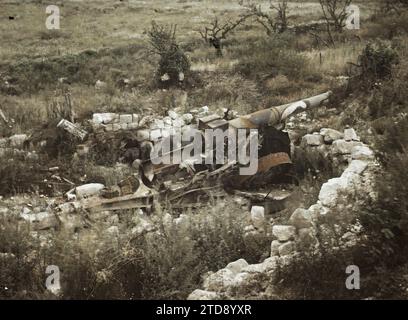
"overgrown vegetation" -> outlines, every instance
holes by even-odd
[[[408,226],[408,190],[404,182],[408,177],[408,106],[406,98],[408,94],[406,59],[406,43],[393,48],[383,43],[373,45],[369,44],[364,50],[359,60],[364,71],[360,79],[364,83],[370,83],[368,100],[369,112],[365,121],[370,122],[375,130],[375,144],[378,151],[377,155],[382,167],[374,182],[374,190],[378,196],[376,201],[370,201],[363,195],[358,195],[366,205],[353,216],[358,217],[361,227],[353,246],[344,245],[347,240],[335,235],[344,234],[344,226],[340,234],[335,227],[327,238],[327,230],[321,230],[317,235],[320,244],[318,250],[303,251],[289,266],[282,267],[278,278],[282,281],[276,284],[287,299],[362,299],[366,298],[389,299],[406,297],[406,281],[404,277],[408,264],[407,256]],[[361,277],[360,290],[347,290],[345,283],[346,275],[345,270],[348,265],[358,265]],[[338,243],[332,243],[333,239]]]
[[[155,10],[157,20],[145,34],[141,32],[150,22],[151,7],[127,9],[107,15],[114,21],[110,25],[106,14],[97,14],[98,10],[81,10],[92,14],[88,33],[51,32],[26,29],[27,19],[13,21],[26,31],[7,26],[0,30],[3,36],[2,57],[8,57],[0,65],[0,107],[12,121],[10,126],[1,124],[0,135],[4,137],[23,132],[32,133],[32,140],[36,143],[46,140],[45,154],[38,159],[25,159],[14,153],[5,153],[0,162],[0,195],[12,195],[27,192],[47,194],[44,189],[53,183],[44,180],[42,169],[60,165],[62,175],[78,182],[103,182],[110,186],[122,178],[113,169],[122,154],[118,143],[96,138],[89,159],[74,159],[75,146],[64,133],[55,130],[55,123],[61,118],[85,120],[94,112],[120,112],[146,114],[164,114],[169,108],[182,107],[185,111],[205,105],[213,110],[231,107],[242,115],[267,106],[296,100],[338,85],[336,77],[345,75],[347,62],[358,62],[358,76],[350,81],[352,97],[345,97],[347,104],[357,97],[361,99],[362,109],[353,109],[353,123],[371,126],[383,171],[376,182],[376,190],[381,196],[378,202],[369,204],[360,214],[365,238],[358,247],[332,251],[332,246],[323,246],[319,252],[305,253],[286,269],[282,268],[281,297],[346,299],[404,297],[400,287],[407,270],[408,211],[406,179],[408,175],[408,122],[407,118],[408,68],[406,44],[408,28],[407,0],[385,1],[386,9],[363,21],[362,29],[352,33],[344,32],[346,6],[351,0],[306,2],[300,12],[293,1],[272,1],[272,7],[249,6],[250,10],[227,12],[230,4],[219,1],[223,10],[215,10],[216,19],[202,15],[205,0],[184,10],[161,8]],[[110,237],[95,225],[89,238],[79,233],[76,240],[61,231],[51,233],[48,244],[10,214],[0,221],[0,298],[44,298],[49,296],[44,287],[45,267],[50,264],[60,265],[63,275],[63,298],[173,299],[183,298],[200,286],[201,276],[210,270],[214,271],[239,258],[255,263],[265,258],[271,241],[266,237],[244,238],[243,209],[225,208],[214,213],[203,209],[193,225],[187,228],[159,226],[161,233],[132,239]],[[308,188],[305,193],[314,204],[321,183],[333,174],[325,165],[325,159],[313,158],[297,165]],[[345,267],[356,263],[361,269],[363,290],[356,292],[345,291]],[[289,27],[323,18],[326,23],[326,30],[294,34]],[[66,17],[67,26],[76,24],[83,17],[77,9],[86,4],[66,4],[66,9],[76,13]],[[193,28],[201,28],[207,46],[201,44],[199,35],[190,33]],[[120,220],[131,220],[134,212],[120,212]],[[358,61],[350,59],[361,47],[365,47]],[[103,88],[97,90],[94,86],[97,80],[104,82]],[[203,86],[194,86],[198,72]],[[148,54],[145,39],[149,41],[153,56]],[[29,6],[31,10],[42,13],[44,8]],[[72,93],[71,100],[65,95],[67,87]],[[185,97],[182,103],[176,99],[177,94]],[[242,19],[242,14],[257,20]],[[214,219],[214,224],[206,224],[207,219]],[[378,38],[385,40],[379,43],[372,41]],[[328,47],[322,51],[321,42]],[[331,108],[340,108],[336,102]],[[326,242],[322,232],[321,241]]]
[[[228,21],[224,23],[220,22],[218,17],[214,17],[213,21],[209,25],[204,27],[203,30],[199,30],[199,33],[205,42],[209,44],[215,48],[218,56],[221,57],[223,54],[223,43],[226,39],[229,33],[231,33],[239,26],[247,20],[252,14],[245,14],[234,21]]]
[[[265,29],[267,35],[271,36],[275,33],[281,33],[285,32],[288,28],[289,24],[288,22],[289,18],[289,14],[288,1],[280,1],[276,4],[270,0],[270,9],[277,14],[275,15],[270,12],[265,12],[262,8],[262,6],[257,4],[250,1],[244,4],[244,0],[242,2],[247,9],[250,14],[255,17],[257,22]]]
[[[270,240],[264,236],[252,237],[244,237],[245,218],[231,207],[221,211],[207,210],[192,218],[193,224],[177,225],[168,221],[161,215],[156,217],[159,233],[149,234],[131,239],[124,236],[117,238],[98,231],[98,225],[94,226],[92,231],[93,237],[79,237],[75,241],[62,232],[51,234],[47,241],[33,238],[26,226],[18,223],[10,217],[1,219],[0,252],[7,254],[0,257],[0,282],[0,298],[44,298],[49,297],[44,286],[46,276],[45,271],[47,265],[58,265],[61,271],[62,299],[183,299],[196,288],[200,286],[201,275],[209,271],[215,271],[232,261],[242,257],[254,263],[265,257]],[[132,212],[120,212],[120,220],[131,219],[136,214]]]
[[[156,78],[158,83],[167,87],[173,85],[178,85],[190,76],[190,63],[187,57],[177,43],[176,38],[176,25],[172,26],[168,29],[164,26],[159,25],[153,21],[151,28],[148,32],[150,44],[152,48],[152,52],[160,56],[159,65],[156,72]]]
[[[368,84],[373,84],[373,82],[387,80],[391,75],[393,66],[398,63],[398,56],[397,52],[386,43],[380,41],[373,44],[369,43],[364,49],[362,53],[359,58],[358,65],[361,69],[361,73],[360,78]]]

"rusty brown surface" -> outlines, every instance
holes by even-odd
[[[259,159],[258,162],[258,173],[263,173],[268,171],[272,168],[283,164],[292,164],[292,162],[288,154],[283,152],[278,152],[280,153],[273,153]]]

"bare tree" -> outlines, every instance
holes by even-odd
[[[223,40],[225,40],[228,34],[238,27],[241,24],[249,17],[252,15],[250,14],[241,15],[237,20],[233,21],[230,20],[225,23],[220,23],[217,16],[209,25],[210,26],[205,26],[203,30],[198,30],[201,36],[204,40],[215,48],[217,52],[217,55],[222,56]]]
[[[271,8],[277,11],[277,15],[276,30],[280,33],[281,33],[287,30],[288,26],[288,5],[287,1],[281,1],[276,4],[276,5],[271,2]]]
[[[265,29],[268,35],[272,35],[274,33],[281,33],[287,30],[288,26],[288,4],[286,0],[284,1],[280,1],[275,4],[274,2],[270,1],[270,9],[276,11],[276,17],[271,13],[264,12],[261,6],[251,2],[245,4],[242,2],[240,3],[247,8],[251,14],[257,18],[257,22],[261,24]]]
[[[184,80],[184,76],[186,76],[190,69],[190,63],[187,57],[176,41],[176,26],[172,26],[168,27],[159,25],[156,22],[152,21],[151,29],[147,32],[149,39],[151,50],[151,52],[160,56],[159,64],[156,75],[160,83],[167,86],[169,85],[178,84]]]
[[[348,8],[353,0],[319,0],[320,5],[323,12],[324,18],[326,21],[329,30],[331,25],[333,25],[336,32],[342,32],[345,26],[345,23],[348,15],[347,10],[347,6]],[[331,37],[331,34],[328,35]]]

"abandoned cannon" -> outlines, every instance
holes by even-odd
[[[285,178],[292,167],[290,140],[287,132],[278,127],[290,116],[300,112],[319,107],[329,99],[331,91],[295,102],[262,110],[228,121],[217,115],[210,115],[198,119],[198,125],[194,127],[195,137],[204,137],[208,131],[212,132],[217,131],[222,133],[214,148],[200,147],[197,155],[194,138],[181,144],[172,141],[168,150],[159,154],[174,160],[175,155],[194,149],[195,155],[180,162],[163,163],[157,162],[158,153],[151,153],[149,157],[138,160],[138,173],[107,191],[101,196],[81,200],[78,205],[84,209],[92,211],[114,210],[138,208],[152,208],[155,202],[171,202],[174,208],[179,206],[184,198],[193,198],[191,205],[199,203],[196,198],[201,196],[208,197],[210,192],[217,192],[222,195],[226,192],[234,192],[238,190],[259,189],[274,183],[285,183]],[[252,148],[249,137],[253,137],[254,131],[258,141],[256,145],[256,170],[250,174],[243,174],[239,171],[243,165],[236,159],[229,159],[230,144],[228,140],[231,133],[239,130],[244,133],[244,144],[238,144],[238,152]],[[211,145],[219,137],[211,136]],[[216,153],[221,150],[221,157]],[[172,134],[166,138],[173,138]]]

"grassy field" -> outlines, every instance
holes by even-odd
[[[46,120],[44,111],[49,102],[61,95],[58,79],[64,77],[68,78],[76,112],[80,118],[88,116],[92,111],[124,111],[145,109],[146,112],[166,109],[166,96],[175,94],[158,92],[152,83],[158,58],[150,53],[147,32],[152,21],[165,25],[177,25],[177,39],[191,61],[191,69],[200,74],[201,86],[188,90],[187,108],[208,105],[213,110],[231,103],[242,113],[253,111],[271,104],[296,99],[328,89],[333,76],[345,75],[347,62],[355,62],[365,42],[356,40],[353,33],[360,33],[364,30],[348,32],[346,36],[350,40],[333,48],[322,48],[311,35],[285,35],[268,38],[263,27],[250,18],[226,39],[223,57],[218,57],[214,49],[203,41],[198,32],[216,16],[223,22],[234,19],[246,9],[234,1],[108,1],[64,1],[60,3],[61,30],[47,30],[45,26],[46,14],[46,4],[40,1],[2,2],[0,33],[3,41],[0,50],[0,73],[17,79],[18,96],[0,95],[0,105],[13,117],[25,109],[33,119],[20,119],[12,131],[17,133],[29,129],[33,123],[38,124]],[[321,19],[319,2],[294,2],[289,2],[289,23],[294,25]],[[287,71],[277,71],[292,81],[290,90],[279,92],[281,86],[268,86],[268,81],[285,62],[289,67]],[[114,85],[117,79],[131,79],[133,86],[131,92],[125,92]],[[361,4],[363,19],[374,11],[373,3]],[[109,85],[106,90],[96,92],[94,85],[97,80],[106,81]],[[264,11],[270,12],[268,2],[260,1]],[[215,96],[208,94],[216,86],[219,93]],[[244,67],[243,63],[247,58],[252,61]],[[252,69],[243,74],[243,67]],[[296,67],[289,66],[295,59]],[[87,51],[96,55],[86,55]]]

